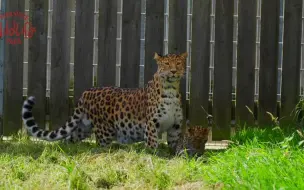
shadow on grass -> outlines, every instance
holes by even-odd
[[[170,153],[170,149],[164,143],[160,144],[158,150],[153,150],[145,147],[144,143],[137,143],[129,145],[125,145],[116,143],[113,143],[107,147],[99,147],[93,142],[66,143],[60,142],[30,141],[32,140],[7,140],[5,141],[0,141],[0,154],[8,154],[14,156],[27,156],[38,157],[47,149],[60,152],[70,156],[73,156],[81,154],[92,154],[90,155],[105,153],[114,153],[121,150],[129,152],[132,151],[138,153],[152,154],[164,158],[171,158],[175,156]]]
[[[107,147],[99,147],[94,141],[87,141],[76,143],[51,142],[32,140],[28,138],[15,138],[15,140],[10,140],[0,141],[0,155],[7,154],[13,156],[30,156],[34,158],[37,158],[42,155],[45,151],[61,153],[68,156],[76,156],[81,154],[96,155],[105,153],[108,154],[113,154],[119,151],[133,152],[140,154],[147,154],[159,157],[165,159],[171,159],[176,157],[164,142],[160,143],[159,148],[155,150],[146,147],[144,142],[136,143],[127,145],[123,144],[113,143]],[[234,143],[227,147],[229,147],[247,144],[252,144],[252,142],[261,143],[265,146],[272,146],[280,143],[290,136],[292,129],[287,132],[283,129],[270,127],[266,128],[254,128],[249,127],[238,130],[237,133],[231,139]],[[227,151],[225,150],[207,150],[202,157],[204,161],[209,157]],[[303,140],[296,133],[293,138],[288,143],[292,146],[297,146],[300,140]],[[186,155],[179,156],[187,159],[191,158]]]
[[[114,154],[119,151],[133,152],[140,154],[147,154],[155,156],[164,159],[171,159],[176,157],[173,153],[172,155],[168,146],[164,143],[160,143],[158,148],[155,150],[146,147],[144,142],[136,143],[128,145],[113,143],[107,147],[99,147],[93,142],[66,143],[60,142],[33,141],[28,139],[24,140],[14,140],[0,141],[0,155],[21,156],[30,156],[34,158],[39,158],[45,151],[49,151],[50,154],[56,152],[61,153],[68,156],[75,156],[83,154],[92,155],[96,155],[105,153],[110,154]],[[226,150],[206,150],[205,154],[202,157],[205,163],[209,156],[225,151]],[[192,157],[184,156],[179,156],[188,159],[194,158]],[[196,159],[200,157],[194,157]]]

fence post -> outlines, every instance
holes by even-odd
[[[68,118],[69,108],[69,100],[68,96],[69,84],[70,46],[70,35],[71,31],[70,24],[70,1],[57,0],[53,0],[52,30],[51,53],[51,77],[50,110],[50,128],[52,129],[57,128],[65,123]]]
[[[139,76],[140,54],[140,34],[141,26],[140,28],[141,18],[141,0],[129,0],[123,2],[122,28],[121,61],[121,74],[120,87],[130,88],[139,87]]]
[[[146,26],[145,33],[145,56],[144,79],[144,83],[147,84],[147,82],[153,78],[153,74],[155,73],[157,69],[157,65],[154,59],[153,60],[154,52],[156,52],[162,54],[163,52],[164,30],[164,0],[147,0],[146,3],[146,23],[145,28]]]
[[[3,135],[10,135],[16,132],[21,129],[22,125],[21,111],[23,100],[23,70],[24,48],[24,38],[23,34],[19,36],[14,35],[10,36],[5,35],[5,45],[4,77],[4,84],[3,117],[3,127],[4,125]],[[25,9],[25,0],[10,0],[6,2],[6,12],[19,12],[24,13]],[[5,18],[6,20],[6,27],[12,28],[18,24],[18,28],[24,28],[24,17],[11,15]]]
[[[233,0],[217,0],[216,3],[215,28],[215,35],[214,70],[214,85],[213,106],[213,110],[214,122],[215,126],[212,130],[212,139],[217,140],[230,139],[231,124],[232,88],[232,73],[233,51],[233,16],[234,12],[233,9],[234,5]]]
[[[254,94],[255,74],[256,52],[256,16],[257,0],[252,0],[244,1],[240,0],[239,3],[239,11],[238,15],[239,23],[238,35],[237,64],[237,82],[236,95],[237,99],[236,104],[236,120],[237,124],[243,127],[243,124],[254,125],[254,115],[252,115],[246,107],[247,105],[254,112]]]
[[[93,63],[93,48],[94,26],[94,0],[76,0],[76,13],[75,24],[76,22],[75,29],[75,39],[74,62],[74,102],[76,106],[78,100],[83,92],[87,89],[92,87],[93,69],[92,71]]]
[[[264,126],[266,127],[272,124],[271,117],[265,112],[269,112],[276,116],[277,108],[277,96],[278,56],[278,45],[279,23],[279,15],[280,1],[276,0],[262,0],[261,11],[262,16],[261,19],[261,30],[260,51],[261,55],[260,56],[259,86],[259,92],[258,115],[258,121],[260,126]]]
[[[118,7],[117,0],[99,0],[99,11],[98,46],[98,61],[97,82],[97,86],[114,86],[116,78],[116,62],[117,58],[116,53],[117,46],[116,48],[117,28],[118,28],[117,23],[117,15]]]
[[[198,125],[202,125],[207,128],[207,114],[204,110],[208,111],[209,95],[209,74],[210,52],[210,22],[211,4],[211,0],[194,0],[193,3],[192,42],[191,65],[190,94],[189,117],[191,124]]]
[[[2,136],[3,132],[3,98],[4,86],[3,88],[4,82],[4,68],[5,44],[5,40],[3,36],[0,39],[0,136]],[[1,0],[1,14],[5,14],[6,0]],[[5,26],[5,19],[2,19],[0,23],[2,26],[3,29]]]
[[[30,0],[30,21],[32,25],[36,28],[36,32],[29,40],[28,70],[28,96],[35,96],[36,101],[35,108],[33,110],[33,114],[39,126],[45,128],[46,112],[46,72],[47,50],[47,37],[48,15],[48,1],[42,0]]]
[[[288,0],[285,1],[284,28],[284,39],[283,43],[284,45],[283,58],[282,81],[281,106],[281,112],[280,116],[282,119],[280,124],[288,126],[292,124],[292,118],[290,114],[296,105],[299,100],[300,82],[300,75],[301,53],[301,45],[302,13],[302,0]]]

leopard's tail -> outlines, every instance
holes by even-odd
[[[59,128],[55,130],[50,131],[39,128],[35,121],[35,120],[32,114],[32,110],[35,103],[35,97],[31,96],[26,100],[24,101],[22,109],[22,116],[23,122],[26,127],[27,131],[33,136],[43,140],[52,141],[60,140],[63,139],[68,136],[76,129],[77,125],[80,121],[83,116],[83,113],[77,108],[76,107],[74,113],[72,117],[66,123],[66,124]]]

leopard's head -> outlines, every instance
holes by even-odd
[[[186,63],[186,59],[188,55],[186,51],[185,53],[179,54],[168,54],[164,56],[158,55],[160,54],[155,53],[154,58],[156,61],[158,65],[158,67],[157,74],[162,78],[171,82],[178,81],[183,77],[185,73]]]
[[[195,126],[192,126],[187,129],[189,137],[191,138],[191,141],[195,149],[199,149],[207,143],[208,139],[209,131],[211,129],[203,127],[198,125]]]

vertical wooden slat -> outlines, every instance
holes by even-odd
[[[122,29],[122,33],[121,58],[121,74],[120,87],[135,88],[139,86],[139,76],[140,54],[140,33],[141,27],[140,29],[141,17],[141,0],[129,0],[123,3]]]
[[[277,79],[278,57],[278,45],[279,23],[279,7],[280,1],[276,0],[268,0],[266,1],[262,1],[261,14],[262,14],[261,21],[261,31],[260,54],[261,55],[260,62],[259,85],[259,93],[258,116],[259,126],[267,125],[271,124],[271,119],[266,112],[269,112],[276,116],[277,90],[277,85],[278,77]]]
[[[0,136],[4,135],[3,134],[3,109],[4,87],[4,82],[5,78],[4,73],[5,52],[5,38],[1,37],[0,40]],[[6,5],[6,0],[1,0],[1,14],[3,14],[5,13]],[[1,23],[2,28],[6,27],[5,26],[5,19],[2,19],[0,25]]]
[[[93,48],[94,26],[94,8],[95,2],[92,0],[89,1],[85,0],[76,0],[75,35],[75,39],[74,62],[74,103],[78,103],[77,102],[83,92],[87,89],[92,87],[93,73]]]
[[[164,1],[162,0],[147,0],[146,3],[146,23],[145,44],[145,65],[144,82],[146,83],[153,78],[153,74],[155,73],[157,69],[157,65],[154,59],[153,60],[154,52],[160,53],[161,55],[163,51],[164,31]]]
[[[247,106],[251,109],[252,113],[254,109],[254,93],[255,77],[255,73],[256,49],[255,51],[256,43],[256,12],[257,4],[256,0],[242,1],[239,1],[239,9],[238,17],[239,21],[238,26],[238,33],[237,66],[237,77],[236,100],[236,119],[237,123],[241,126],[245,123],[249,125],[254,124],[254,116],[250,114],[250,113],[246,107]]]
[[[191,76],[190,97],[190,101],[189,118],[192,124],[200,124],[206,127],[208,123],[206,118],[207,116],[205,112],[202,107],[206,110],[208,110],[209,88],[209,74],[210,52],[210,22],[211,4],[211,0],[193,0],[192,26],[192,42],[191,65]]]
[[[291,124],[292,117],[290,117],[290,114],[295,107],[299,99],[299,83],[300,79],[301,40],[301,30],[302,8],[303,0],[287,0],[285,2],[284,25],[284,37],[283,42],[284,46],[283,57],[282,83],[281,104],[281,112],[280,116],[283,117],[280,123],[284,125]]]
[[[5,37],[5,52],[4,73],[5,77],[4,84],[4,118],[3,124],[4,128],[3,131],[3,135],[10,135],[16,132],[20,129],[22,125],[21,120],[21,109],[23,101],[22,97],[23,89],[23,69],[24,39],[23,35],[17,36],[16,35],[10,36],[6,35]],[[6,12],[16,12],[14,11],[24,12],[25,8],[25,4],[24,0],[10,0],[6,2]],[[6,23],[9,28],[13,28],[14,21],[22,29],[24,25],[24,21],[23,17],[14,16],[6,17]],[[6,40],[16,40],[22,43],[19,44],[11,44]]]
[[[186,44],[187,36],[187,1],[174,0],[170,0],[169,3],[169,30],[168,49],[169,53],[181,53],[186,52],[187,48],[187,42]],[[184,119],[186,116],[186,103],[187,105],[186,96],[186,77],[184,77],[181,81],[181,89],[182,99],[183,111]]]
[[[99,0],[99,18],[98,41],[98,61],[97,82],[98,86],[115,86],[116,58],[116,47],[117,25],[117,0]]]
[[[45,126],[46,104],[46,71],[47,49],[47,37],[48,15],[48,2],[44,0],[30,0],[30,21],[33,26],[36,27],[36,32],[29,40],[29,47],[28,70],[28,96],[35,96],[36,100],[36,104],[33,113],[37,122],[39,126],[43,127]]]
[[[214,87],[213,106],[213,110],[214,122],[216,126],[212,130],[212,140],[221,140],[226,139],[230,137],[231,112],[232,90],[232,69],[233,47],[233,0],[217,0],[216,3],[215,28],[215,41],[214,70]]]
[[[51,77],[50,110],[50,128],[56,128],[61,125],[64,124],[68,117],[69,105],[68,99],[69,77],[70,48],[70,12],[69,1],[53,0],[52,36],[51,47]]]

